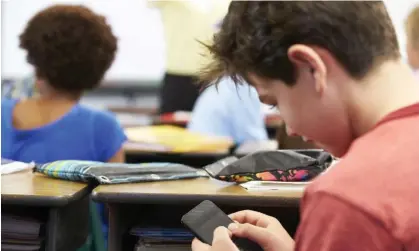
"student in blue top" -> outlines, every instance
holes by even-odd
[[[27,51],[27,61],[34,67],[35,73],[34,87],[37,94],[22,100],[17,92],[11,98],[2,98],[1,109],[1,157],[18,161],[44,163],[59,160],[86,160],[106,162],[124,162],[123,144],[127,139],[119,123],[111,113],[91,109],[79,104],[79,99],[85,91],[93,89],[97,87],[114,60],[117,49],[117,39],[103,16],[96,14],[87,8],[81,6],[61,5],[55,5],[36,14],[28,23],[20,37],[20,47]],[[19,88],[26,93],[26,88]],[[99,207],[102,212],[104,207]]]
[[[20,47],[27,51],[27,61],[34,67],[36,79],[35,84],[38,95],[25,99],[3,99],[1,106],[1,157],[18,161],[42,163],[65,159],[98,161],[105,162],[124,162],[123,143],[127,140],[123,130],[115,118],[109,113],[90,109],[78,103],[83,92],[93,89],[99,85],[105,73],[113,62],[117,48],[117,39],[103,16],[97,15],[87,8],[80,6],[55,5],[36,14],[28,23],[20,37]]]
[[[232,138],[237,145],[247,141],[251,141],[264,140],[268,139],[267,133],[264,121],[264,117],[258,95],[255,89],[249,85],[235,85],[230,78],[225,78],[216,86],[212,85],[205,89],[198,99],[193,109],[190,121],[187,128],[192,131],[221,136],[228,136]]]

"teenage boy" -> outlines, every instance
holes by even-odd
[[[401,61],[397,39],[392,23],[382,1],[235,1],[230,4],[228,13],[212,45],[208,46],[215,60],[202,76],[204,81],[215,81],[227,75],[231,77],[238,83],[243,79],[255,87],[262,101],[272,105],[277,105],[288,128],[288,133],[300,135],[312,141],[341,159],[339,163],[308,186],[301,202],[301,221],[294,241],[286,232],[277,220],[269,216],[251,211],[238,212],[230,215],[237,223],[227,228],[218,228],[215,232],[212,247],[194,239],[192,246],[194,251],[208,250],[219,251],[239,250],[230,239],[231,235],[248,238],[256,242],[266,251],[278,250],[323,251],[367,250],[372,251],[415,251],[419,249],[419,86],[409,67]]]

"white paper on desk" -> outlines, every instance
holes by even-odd
[[[3,160],[2,159],[1,170],[1,175],[14,173],[29,169],[32,169],[35,165],[33,162],[29,163],[14,161],[7,163],[3,164]]]
[[[283,189],[286,187],[291,188],[295,186],[297,189],[309,184],[311,182],[288,182],[268,181],[250,181],[239,185],[241,186],[247,190],[252,191],[273,191]]]

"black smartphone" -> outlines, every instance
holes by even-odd
[[[186,226],[199,240],[207,244],[211,245],[213,240],[213,234],[215,229],[220,226],[228,227],[232,223],[234,223],[233,220],[211,201],[205,200],[183,216],[181,220],[182,224]],[[264,251],[258,244],[247,239],[242,238],[238,238],[233,236],[232,240],[240,250],[251,251]]]

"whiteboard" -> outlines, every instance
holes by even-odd
[[[130,81],[135,80],[160,80],[164,72],[165,58],[165,48],[163,30],[160,14],[158,10],[147,8],[145,0],[55,0],[11,0],[2,2],[2,51],[1,55],[2,65],[2,78],[24,77],[32,73],[33,69],[26,61],[25,51],[19,48],[19,43],[18,36],[23,30],[28,20],[37,12],[53,4],[61,3],[70,4],[82,4],[107,17],[108,22],[112,27],[113,31],[118,38],[118,51],[114,62],[104,79],[115,81],[126,80]]]

